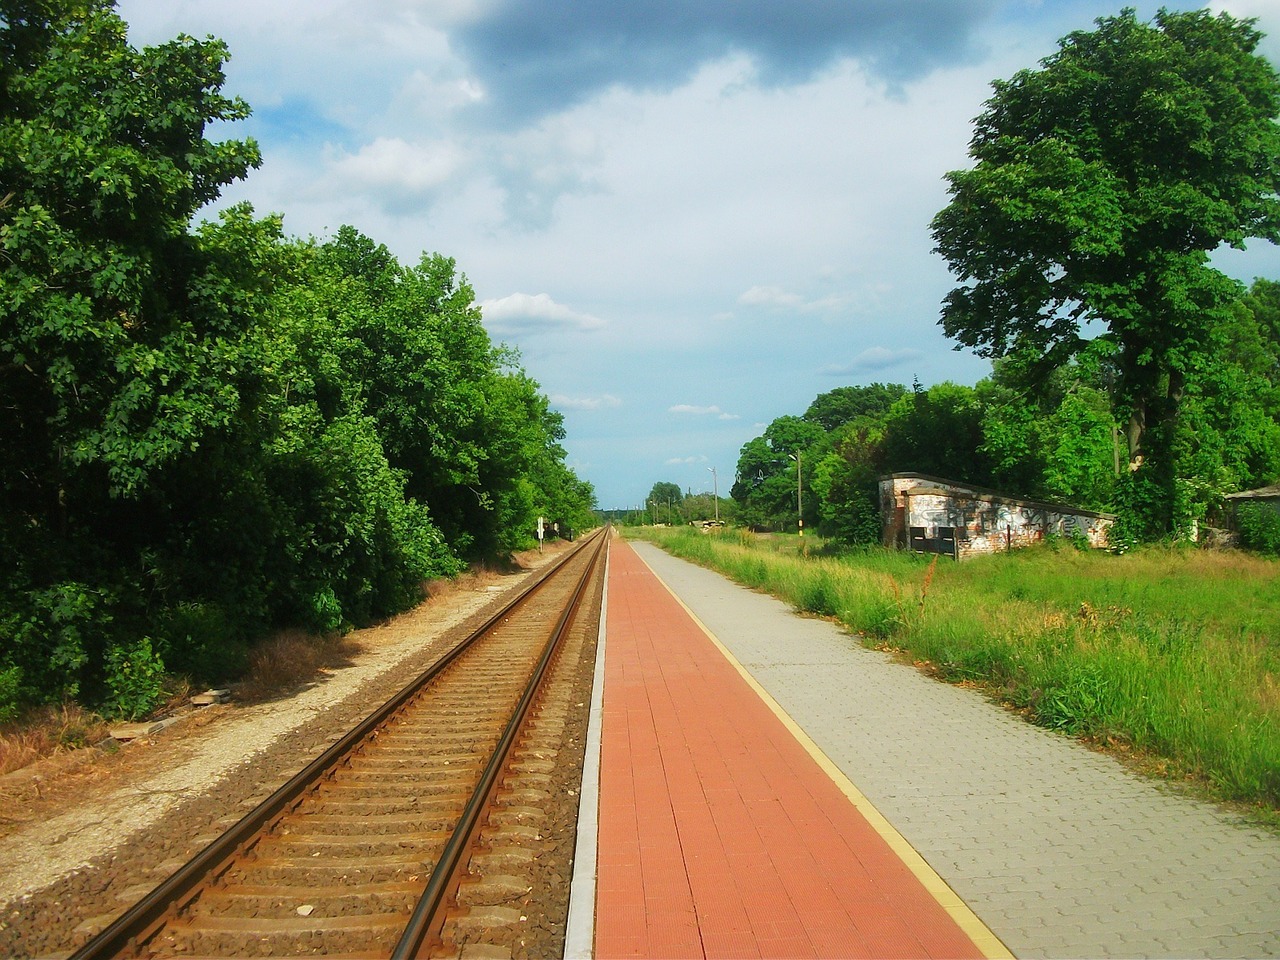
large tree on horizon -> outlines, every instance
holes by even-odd
[[[1243,294],[1242,286],[1209,265],[1210,253],[1222,245],[1242,247],[1248,238],[1280,240],[1280,76],[1256,51],[1262,36],[1251,21],[1201,11],[1160,11],[1151,23],[1140,22],[1131,8],[1097,22],[1097,30],[1074,32],[1038,68],[995,83],[970,145],[973,167],[947,174],[951,201],[932,221],[933,238],[960,283],[945,299],[940,322],[948,335],[988,358],[1028,349],[1040,353],[1046,371],[1066,362],[1090,345],[1108,355],[1116,371],[1114,403],[1128,430],[1130,470],[1122,504],[1136,534],[1158,537],[1179,524],[1177,455],[1180,406],[1189,382],[1211,362],[1214,336]]]

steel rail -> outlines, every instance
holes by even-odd
[[[481,825],[492,795],[540,689],[545,675],[596,571],[598,561],[608,542],[607,535],[601,537],[593,556],[575,588],[572,598],[561,613],[526,688],[449,840],[440,855],[426,887],[399,941],[391,954],[392,960],[406,960],[420,956],[439,939],[443,920],[440,914],[445,905],[445,898],[466,866],[464,856]]]
[[[204,885],[231,865],[234,857],[249,850],[266,830],[299,803],[305,794],[357,747],[492,628],[519,606],[579,553],[599,538],[607,542],[607,530],[595,533],[549,565],[466,638],[286,782],[250,812],[71,955],[67,960],[101,960],[122,955],[128,948],[140,946],[193,899]]]

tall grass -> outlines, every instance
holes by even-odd
[[[947,680],[982,683],[1041,725],[1135,750],[1169,775],[1194,777],[1211,784],[1218,796],[1280,810],[1280,563],[1239,553],[1150,548],[1118,556],[1047,547],[956,562],[876,549],[827,556],[811,538],[706,535],[684,530],[645,529],[642,534],[675,554],[713,568],[746,585],[772,593],[803,612],[836,618],[870,644],[897,647]]]

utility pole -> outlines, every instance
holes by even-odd
[[[713,475],[713,491],[715,518],[716,523],[719,524],[718,499],[718,480],[715,466],[707,468]]]
[[[804,533],[803,520],[802,481],[801,455],[798,451],[797,453],[788,457],[797,463],[797,492],[798,514],[798,524],[799,536],[803,537]]]

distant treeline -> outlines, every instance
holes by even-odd
[[[890,472],[920,472],[1026,497],[1121,513],[1120,533],[1142,525],[1125,516],[1118,500],[1119,480],[1130,468],[1124,427],[1112,399],[1116,373],[1101,351],[1047,372],[1036,355],[998,359],[992,376],[971,387],[946,382],[930,387],[881,384],[841,387],[818,396],[803,414],[779,417],[741,449],[732,495],[738,506],[736,522],[763,528],[796,529],[802,493],[805,526],[847,543],[879,543],[881,531],[876,478]],[[1182,530],[1209,519],[1226,493],[1273,483],[1280,475],[1280,283],[1259,279],[1235,309],[1234,322],[1215,331],[1215,349],[1188,383],[1174,446],[1177,456],[1176,517]]]
[[[575,529],[590,525],[594,492],[565,466],[562,419],[510,351],[489,341],[471,290],[450,258],[429,254],[410,267],[349,226],[326,241],[289,239],[277,217],[258,218],[243,205],[193,229],[196,212],[260,161],[253,141],[207,141],[206,124],[246,117],[247,105],[222,96],[224,45],[186,38],[135,51],[108,0],[82,4],[7,4],[0,25],[0,406],[0,721],[25,704],[72,698],[136,714],[155,699],[165,670],[213,681],[236,673],[254,641],[285,625],[320,631],[368,623],[413,605],[425,580],[455,574],[466,562],[532,546],[539,514]]]

